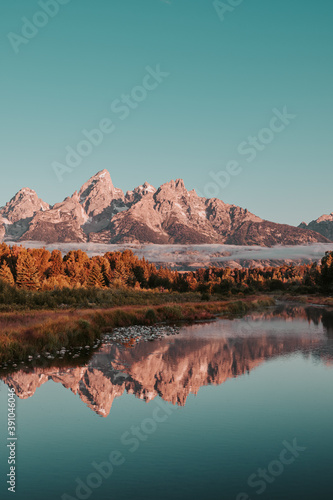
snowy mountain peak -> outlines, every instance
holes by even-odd
[[[216,198],[208,199],[198,196],[194,190],[188,192],[182,179],[172,180],[164,184],[157,190],[147,182],[126,193],[126,198],[121,189],[114,187],[108,170],[101,170],[87,181],[78,192],[51,207],[38,198],[37,194],[29,188],[22,188],[0,211],[0,240],[20,241],[33,240],[47,243],[62,242],[130,243],[185,244],[204,244],[217,243],[221,244],[270,246],[278,244],[293,245],[317,242],[328,242],[328,238],[333,239],[333,235],[325,237],[307,228],[299,228],[265,221],[243,208],[233,205],[229,205]],[[333,227],[332,214],[316,224],[316,228],[327,226]]]
[[[110,205],[113,200],[119,199],[124,200],[124,195],[121,189],[115,188],[112,182],[110,174],[107,170],[102,170],[88,180],[81,188],[78,194],[80,202],[89,217],[95,216],[103,212]]]
[[[132,204],[137,202],[142,199],[142,197],[149,194],[153,194],[156,192],[156,188],[147,182],[144,182],[144,184],[137,187],[131,191],[127,191],[126,193],[125,200],[128,204],[132,205]]]
[[[39,198],[35,191],[29,188],[21,188],[14,196],[6,205],[6,206],[0,209],[0,214],[3,218],[8,219],[12,224],[22,219],[26,219],[34,216],[37,212],[41,211],[45,211],[49,209],[49,205]]]

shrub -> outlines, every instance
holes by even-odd
[[[157,315],[154,309],[149,309],[146,311],[145,318],[147,320],[148,324],[152,324],[157,322]]]

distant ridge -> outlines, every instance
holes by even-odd
[[[107,243],[198,244],[221,244],[269,246],[278,245],[301,245],[319,242],[324,243],[330,242],[326,236],[308,228],[291,226],[267,221],[238,206],[227,204],[217,198],[209,199],[199,197],[194,190],[188,192],[182,179],[172,180],[156,189],[146,182],[125,194],[113,185],[109,172],[104,169],[95,175],[71,196],[51,207],[39,198],[33,190],[26,188],[20,190],[4,207],[0,208],[0,241],[41,241],[47,244],[84,242]]]
[[[323,215],[317,219],[307,224],[304,222],[299,225],[299,228],[306,229],[318,232],[318,233],[327,238],[331,241],[333,241],[333,213],[327,215]]]

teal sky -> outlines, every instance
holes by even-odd
[[[26,43],[20,43],[16,51],[8,37],[9,32],[21,35],[24,16],[30,21],[41,8],[36,0],[14,0],[2,2],[0,19],[1,97],[1,166],[0,205],[4,204],[22,187],[31,187],[46,201],[53,204],[79,188],[89,177],[105,167],[110,171],[114,184],[125,191],[147,181],[156,186],[173,178],[183,178],[188,189],[194,188],[204,195],[211,180],[209,172],[222,172],[230,160],[236,160],[243,170],[222,189],[217,188],[216,195],[228,203],[237,204],[269,220],[297,224],[333,211],[332,191],[333,41],[333,4],[331,0],[245,0],[220,19],[211,0],[93,0],[71,0],[60,7],[59,12]],[[103,118],[112,119],[115,128],[82,162],[59,182],[52,167],[53,162],[65,162],[66,146],[76,147],[84,138],[81,131],[95,129]],[[147,66],[154,68],[159,64],[162,72],[171,73],[123,120],[109,108],[112,102],[142,83]],[[251,163],[237,151],[240,144],[269,125],[275,107],[282,112],[283,106],[296,117],[280,132],[275,134]],[[36,20],[43,23],[43,15]]]

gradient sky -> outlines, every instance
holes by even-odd
[[[1,90],[1,149],[2,181],[0,187],[0,205],[5,204],[23,185],[35,189],[40,197],[52,204],[70,194],[103,167],[110,171],[114,184],[125,191],[147,181],[157,186],[173,178],[183,178],[188,189],[194,188],[204,194],[208,183],[212,182],[209,172],[221,172],[232,159],[238,161],[243,171],[216,194],[226,202],[237,204],[268,220],[297,224],[333,211],[332,191],[333,41],[333,2],[329,0],[245,0],[221,21],[211,0],[70,0],[28,43],[20,45],[16,54],[8,37],[9,32],[21,34],[24,16],[31,20],[40,7],[37,0],[7,0],[1,4],[0,26]],[[82,130],[95,128],[100,120],[107,117],[113,120],[116,130],[59,183],[52,168],[53,161],[64,162],[66,145],[74,147],[83,139]],[[157,64],[170,75],[123,121],[110,110],[113,101],[142,83],[148,65],[154,68]],[[282,110],[284,105],[295,117],[250,164],[237,150],[240,144],[269,124],[275,108]]]

